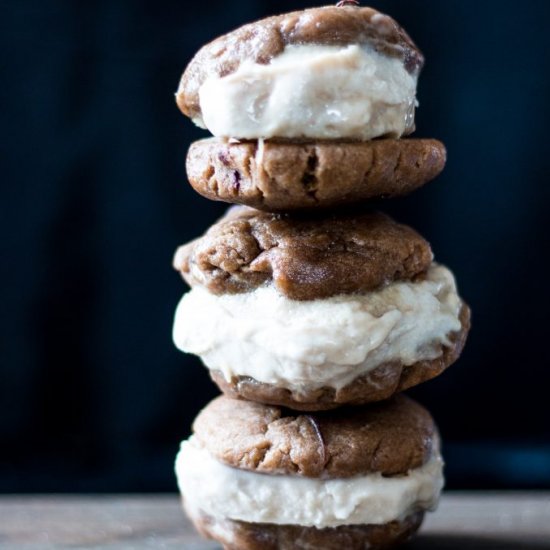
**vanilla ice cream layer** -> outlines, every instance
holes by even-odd
[[[268,64],[258,64],[249,60],[242,63],[236,71],[223,77],[213,76],[206,79],[198,92],[203,119],[194,119],[198,125],[207,128],[214,136],[253,139],[278,137],[285,138],[350,139],[368,140],[380,136],[399,137],[413,128],[417,77],[406,70],[402,60],[379,53],[370,46],[290,45]]]
[[[237,520],[254,523],[312,526],[320,528],[357,524],[382,524],[401,519],[417,511],[431,510],[436,506],[443,484],[443,463],[437,444],[429,461],[421,467],[411,470],[403,476],[385,477],[378,473],[339,479],[310,478],[280,474],[276,475],[262,474],[230,467],[218,461],[192,437],[183,443],[176,460],[176,472],[179,486],[187,508],[191,511],[202,512],[216,518]]]
[[[284,387],[299,392],[324,387],[341,388],[384,363],[398,361],[407,366],[422,360],[433,360],[442,354],[442,346],[450,346],[449,335],[461,329],[459,315],[462,304],[451,272],[443,266],[432,264],[423,280],[393,282],[378,290],[362,294],[345,295],[310,301],[296,301],[283,296],[272,285],[261,287],[249,293],[213,295],[202,287],[196,287],[184,296],[177,307],[173,331],[174,342],[180,350],[198,355],[209,369],[221,371],[228,382],[238,376],[248,376],[258,381]]]

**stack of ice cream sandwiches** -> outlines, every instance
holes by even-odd
[[[191,145],[186,167],[191,185],[205,197],[237,204],[201,237],[179,248],[173,262],[191,288],[177,307],[173,333],[177,348],[199,356],[224,395],[209,403],[195,420],[192,437],[183,442],[175,466],[185,509],[199,531],[231,550],[262,549],[373,549],[387,547],[409,538],[418,528],[426,511],[435,507],[444,482],[438,432],[429,412],[399,392],[437,376],[459,357],[469,329],[469,307],[459,298],[452,272],[434,261],[430,245],[415,231],[372,209],[368,199],[405,195],[436,177],[445,166],[445,148],[438,140],[404,138],[414,130],[417,78],[425,60],[407,34],[393,19],[370,8],[345,3],[275,16],[242,27],[202,47],[184,72],[176,99],[182,112],[216,136]]]

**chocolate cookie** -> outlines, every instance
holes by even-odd
[[[342,7],[328,6],[289,13],[267,18],[244,26],[218,38],[205,46],[197,53],[184,72],[176,96],[177,104],[183,113],[193,119],[201,120],[201,108],[199,98],[199,90],[208,77],[224,77],[233,73],[245,62],[267,64],[283,52],[288,45],[369,45],[376,51],[400,59],[411,74],[417,75],[424,63],[423,56],[407,34],[392,18],[368,7]]]
[[[331,411],[304,414],[277,406],[272,406],[220,396],[209,403],[195,419],[193,429],[195,436],[202,447],[218,460],[229,466],[258,473],[275,473],[327,479],[353,477],[377,472],[384,476],[405,475],[409,470],[420,467],[431,458],[436,428],[430,414],[416,402],[401,394],[386,402],[364,407],[347,408]]]
[[[277,550],[305,550],[311,548],[341,549],[386,548],[411,536],[418,528],[425,512],[435,506],[443,484],[442,467],[437,430],[428,412],[410,399],[402,396],[371,407],[304,415],[283,409],[220,397],[211,402],[200,414],[194,424],[194,435],[183,443],[176,462],[176,471],[186,511],[201,533],[220,542],[226,549],[251,550],[262,548]]]
[[[223,545],[224,550],[308,550],[312,549],[333,550],[366,550],[380,550],[393,547],[410,539],[420,527],[424,517],[424,512],[416,512],[404,518],[379,525],[346,525],[329,528],[318,528],[293,525],[257,524],[218,518],[188,509],[187,512],[197,529],[204,537],[216,540]]]
[[[363,142],[322,142],[311,143],[259,142],[234,142],[213,138],[195,142],[188,151],[187,170],[189,181],[197,192],[209,199],[248,205],[262,210],[275,211],[328,207],[357,202],[378,197],[393,197],[410,193],[434,178],[443,170],[446,159],[445,147],[440,141],[429,139],[382,139]]]
[[[245,207],[234,207],[202,237],[178,249],[174,259],[174,266],[191,286],[202,285],[215,294],[247,292],[271,282],[281,294],[295,300],[312,300],[341,294],[363,292],[373,290],[391,281],[412,279],[426,271],[433,259],[429,244],[412,229],[397,223],[384,214],[374,213],[292,217],[263,212]]]

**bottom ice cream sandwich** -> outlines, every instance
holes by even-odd
[[[386,402],[359,408],[347,408],[311,414],[303,414],[278,407],[236,400],[223,396],[211,402],[199,415],[194,424],[194,434],[182,445],[176,461],[176,471],[185,510],[199,531],[205,536],[220,542],[226,550],[274,550],[319,548],[352,550],[385,548],[407,539],[419,528],[425,512],[435,507],[443,485],[442,463],[437,428],[428,412],[409,398],[398,396]]]

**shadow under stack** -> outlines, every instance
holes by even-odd
[[[193,143],[187,156],[187,174],[194,189],[207,198],[236,204],[200,238],[179,248],[173,262],[191,288],[177,307],[173,336],[178,349],[199,356],[223,394],[205,407],[194,422],[192,437],[183,442],[175,464],[184,507],[199,531],[231,550],[262,549],[378,549],[406,540],[419,528],[425,512],[434,508],[444,484],[438,430],[427,410],[399,392],[437,376],[460,356],[469,328],[469,308],[458,296],[452,272],[434,261],[429,243],[412,229],[370,209],[368,200],[407,194],[436,177],[445,166],[446,150],[438,140],[406,138],[414,129],[417,79],[424,61],[417,47],[392,17],[345,1],[336,6],[310,9],[268,18],[240,28],[204,46],[185,70],[177,94],[178,107],[197,124],[216,136]]]

